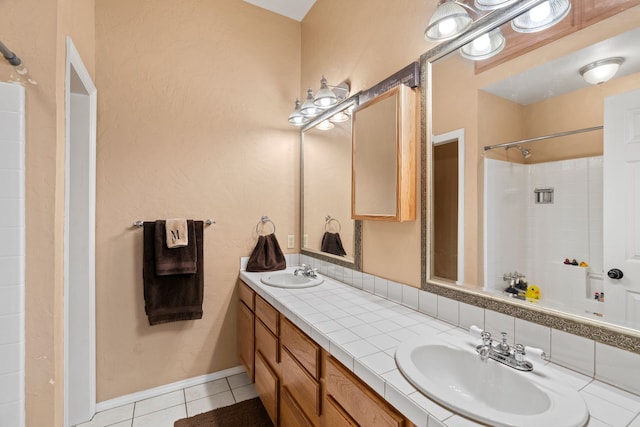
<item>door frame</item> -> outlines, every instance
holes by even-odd
[[[69,361],[69,355],[76,343],[70,336],[70,315],[83,308],[88,326],[88,335],[81,344],[88,355],[87,372],[81,373],[88,378],[88,408],[84,408],[84,412],[90,415],[88,421],[96,413],[96,345],[95,312],[95,213],[96,183],[96,137],[97,115],[97,90],[71,38],[66,37],[65,106],[65,203],[64,226],[64,427],[69,426],[69,378],[73,373]],[[86,131],[89,163],[86,172],[88,191],[83,201],[82,214],[87,216],[87,231],[82,236],[88,248],[88,263],[85,267],[84,274],[87,278],[88,289],[85,290],[83,301],[86,307],[79,307],[79,304],[70,305],[70,292],[74,285],[70,280],[70,268],[74,268],[73,260],[70,260],[70,216],[71,212],[70,199],[72,165],[70,160],[72,147],[71,138],[71,126],[74,125],[71,114],[72,93],[78,94],[78,85],[80,83],[81,95],[86,96],[82,106],[88,110],[82,125]]]
[[[464,219],[465,205],[464,201],[465,187],[465,151],[464,146],[465,132],[463,127],[446,133],[431,136],[432,145],[431,150],[433,150],[433,147],[450,143],[456,143],[458,147],[458,210],[457,214],[458,230],[457,253],[458,258],[457,267],[457,277],[456,284],[461,286],[464,282],[464,272],[465,268],[464,257],[464,244],[465,240],[464,231]]]

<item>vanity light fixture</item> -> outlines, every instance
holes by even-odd
[[[305,101],[301,107],[301,112],[303,116],[308,117],[312,117],[318,114],[322,110],[317,106],[315,105],[313,92],[310,87],[307,91],[307,97]]]
[[[613,57],[611,58],[603,59],[588,64],[580,68],[579,72],[586,82],[590,84],[601,84],[613,78],[617,72],[620,66],[624,62],[624,58],[620,57]]]
[[[464,32],[474,21],[462,5],[455,0],[446,0],[439,4],[430,20],[424,35],[427,40],[434,41],[441,41],[451,39]]]
[[[293,125],[300,126],[301,126],[305,124],[310,120],[308,118],[304,116],[301,112],[301,105],[299,99],[296,98],[294,111],[291,113],[288,119],[289,123]]]
[[[307,95],[305,101],[300,105],[299,99],[296,99],[295,107],[293,111],[289,116],[289,123],[293,125],[300,126],[305,124],[328,108],[330,108],[346,99],[350,90],[350,83],[346,80],[335,86],[328,85],[326,78],[322,76],[320,88],[315,98],[311,87],[307,91]],[[339,118],[333,121],[338,122]]]
[[[333,123],[340,123],[348,121],[350,118],[348,114],[347,114],[343,111],[342,111],[338,113],[329,118],[329,121]]]
[[[512,20],[511,25],[514,31],[522,33],[531,33],[541,31],[549,28],[558,23],[568,15],[571,9],[571,4],[570,0],[548,0],[532,8],[528,11]]]
[[[464,58],[477,61],[487,59],[498,54],[506,46],[506,40],[499,27],[487,33],[483,34],[459,49],[460,53]]]

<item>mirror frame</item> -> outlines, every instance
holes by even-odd
[[[323,121],[329,118],[335,114],[348,108],[359,106],[360,91],[334,106],[326,110],[322,113],[300,128],[300,190],[299,188],[300,206],[299,210],[300,218],[300,234],[299,238],[300,254],[362,272],[362,221],[358,220],[354,220],[354,235],[353,262],[323,253],[309,250],[303,247],[304,239],[304,138],[304,132],[311,129]]]
[[[455,51],[475,38],[504,24],[545,0],[518,0],[510,6],[490,13],[480,18],[464,33],[456,38],[439,44],[421,56],[420,60],[421,66],[420,82],[422,86],[420,107],[421,123],[421,157],[423,164],[421,171],[421,260],[422,264],[421,273],[422,280],[421,289],[432,293],[468,304],[501,313],[548,327],[587,338],[603,344],[640,354],[640,331],[547,308],[543,308],[521,301],[513,301],[475,289],[464,288],[449,282],[432,277],[431,268],[432,250],[431,245],[432,227],[432,195],[430,174],[432,169],[431,141],[432,117],[432,89],[431,72],[432,63]]]

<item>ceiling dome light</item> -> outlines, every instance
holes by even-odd
[[[541,31],[551,27],[559,22],[567,16],[571,9],[571,5],[570,0],[548,0],[534,7],[511,21],[511,25],[514,31],[522,33],[531,33]]]
[[[472,24],[473,20],[465,9],[453,0],[447,0],[439,5],[433,15],[425,32],[425,39],[432,41],[440,41],[450,39],[462,33]]]
[[[305,101],[301,107],[301,114],[307,117],[311,117],[316,115],[321,111],[314,103],[314,99],[313,92],[310,87],[307,92],[307,97]]]
[[[475,0],[474,4],[477,9],[485,11],[494,10],[508,6],[514,3],[517,0]]]
[[[460,53],[464,58],[472,60],[482,60],[487,59],[496,55],[505,47],[506,41],[500,29],[497,28],[478,37],[464,46],[460,48]]]
[[[294,111],[291,113],[288,119],[289,123],[293,125],[300,126],[308,122],[309,121],[301,112],[301,105],[299,99],[297,99],[296,98]]]
[[[314,105],[323,109],[325,109],[334,105],[339,101],[335,93],[328,87],[326,78],[323,76],[321,80],[321,85],[319,90],[314,100]]]
[[[620,66],[624,62],[624,58],[620,57],[614,57],[595,61],[580,68],[579,72],[586,82],[590,84],[601,84],[613,78],[617,72]]]

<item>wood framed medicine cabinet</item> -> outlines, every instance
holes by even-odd
[[[352,218],[356,220],[413,221],[416,217],[416,140],[417,136],[416,117],[417,94],[415,90],[401,84],[358,106],[353,115],[352,140]]]

